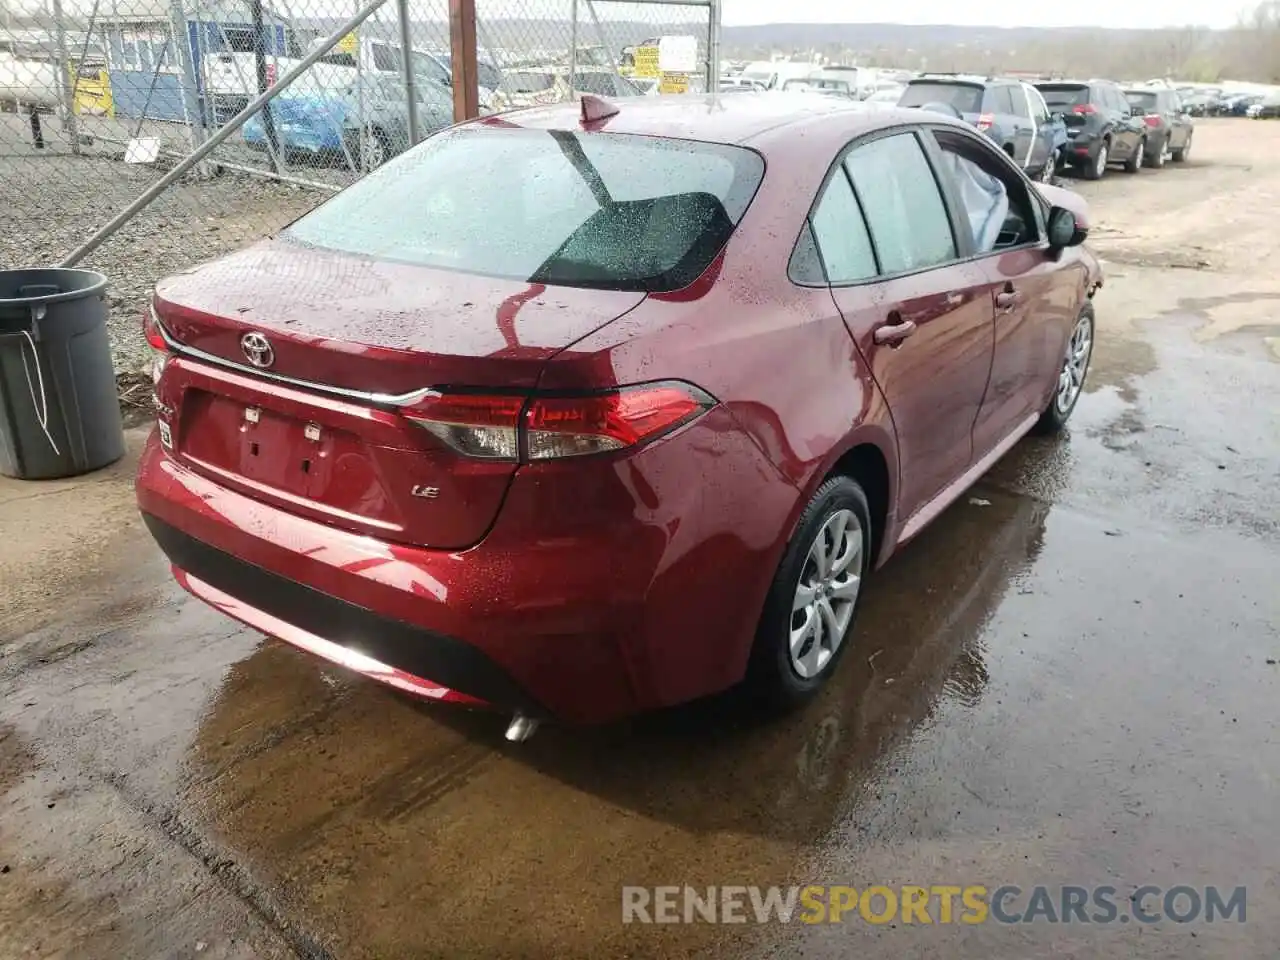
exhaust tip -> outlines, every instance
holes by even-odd
[[[517,712],[511,720],[505,734],[505,739],[510,742],[518,743],[527,741],[537,730],[540,724],[539,720]]]

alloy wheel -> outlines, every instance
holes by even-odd
[[[1083,386],[1091,357],[1094,335],[1094,327],[1092,318],[1086,314],[1081,316],[1069,341],[1066,354],[1060,376],[1055,401],[1058,412],[1064,416],[1071,411],[1078,398]]]
[[[1050,154],[1041,173],[1040,181],[1047,184],[1052,184],[1056,172],[1057,162],[1057,153],[1055,149]]]
[[[1100,145],[1098,154],[1095,163],[1095,173],[1098,178],[1103,177],[1106,172],[1109,156],[1108,145],[1105,142]]]
[[[861,584],[862,558],[865,542],[864,530],[856,514],[847,508],[833,513],[820,528],[807,554],[793,599],[789,645],[791,667],[800,678],[811,679],[824,671],[842,643],[851,621]]]

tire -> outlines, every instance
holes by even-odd
[[[1140,141],[1132,155],[1125,163],[1123,168],[1126,173],[1135,174],[1141,170],[1146,152],[1147,141],[1144,136]]]
[[[1105,174],[1110,154],[1110,139],[1104,139],[1099,147],[1098,152],[1091,162],[1084,168],[1085,178],[1094,181],[1102,179]]]
[[[1165,162],[1169,149],[1169,138],[1167,137],[1159,143],[1159,150],[1152,155],[1146,158],[1146,165],[1154,169],[1160,169],[1165,166]]]
[[[393,150],[389,139],[385,132],[379,128],[373,127],[367,131],[363,144],[363,155],[361,159],[361,167],[366,173],[374,170],[386,163],[393,155]]]
[[[1176,163],[1180,163],[1184,162],[1189,154],[1192,143],[1193,133],[1188,133],[1187,137],[1182,147],[1172,151],[1171,159]]]
[[[795,707],[813,696],[830,678],[845,650],[850,646],[864,584],[871,567],[874,540],[867,497],[859,484],[848,476],[834,476],[823,483],[804,510],[767,595],[755,640],[747,678],[753,691],[777,708]],[[823,558],[832,552],[831,540],[842,522],[848,536],[837,545],[837,560],[843,559],[847,566],[824,579],[815,559],[820,540],[825,547]],[[801,584],[820,586],[810,604],[799,608]],[[846,554],[854,548],[853,525],[857,524],[858,552],[853,557]]]
[[[1072,334],[1068,339],[1062,367],[1048,403],[1035,427],[1035,431],[1045,436],[1062,432],[1083,393],[1089,369],[1096,333],[1095,314],[1092,302],[1087,302],[1081,310]],[[1065,397],[1067,376],[1072,376],[1070,395]],[[1082,330],[1088,342],[1083,345],[1083,355],[1080,355]]]
[[[1039,174],[1036,178],[1039,182],[1052,185],[1054,179],[1057,172],[1057,149],[1051,151],[1049,156]]]

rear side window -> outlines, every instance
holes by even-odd
[[[1044,85],[1037,87],[1051,110],[1059,110],[1089,103],[1090,99],[1090,92],[1087,87],[1079,85]]]
[[[1005,88],[1011,98],[1013,108],[1012,112],[1019,117],[1030,117],[1031,115],[1028,105],[1027,99],[1021,86],[1012,86]]]
[[[853,191],[843,170],[838,170],[831,180],[820,202],[811,217],[813,233],[825,267],[827,279],[832,283],[849,283],[873,277],[877,272],[876,261],[867,227]]]
[[[983,102],[983,108],[984,112],[1007,115],[1014,114],[1016,110],[1012,96],[1012,88],[1008,86],[999,86],[988,89]]]
[[[759,155],[743,147],[644,136],[476,127],[451,130],[435,136],[361,180],[297,221],[284,235],[297,242],[371,258],[547,284],[655,292],[679,289],[696,279],[720,251],[751,202],[765,170]]]
[[[910,133],[887,136],[855,148],[846,159],[846,165],[863,207],[882,271],[891,274],[918,269],[950,261],[957,256],[950,222],[937,183],[917,137]]]
[[[1131,106],[1142,108],[1145,112],[1154,113],[1158,111],[1160,104],[1160,98],[1156,93],[1152,92],[1131,91],[1126,93],[1126,98]]]
[[[899,102],[900,106],[919,107],[935,103],[945,103],[962,113],[979,113],[983,91],[981,87],[969,84],[927,81],[909,83]]]

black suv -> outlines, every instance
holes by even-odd
[[[1056,80],[1036,83],[1051,111],[1062,114],[1067,127],[1068,142],[1063,155],[1068,164],[1081,169],[1086,179],[1101,179],[1109,163],[1123,163],[1126,172],[1137,173],[1143,165],[1149,131],[1142,119],[1143,111],[1132,107],[1117,84],[1105,80],[1076,81]]]
[[[1194,131],[1194,123],[1176,90],[1156,88],[1134,88],[1125,90],[1126,97],[1133,108],[1142,110],[1143,121],[1148,128],[1148,136],[1146,161],[1148,166],[1163,167],[1167,156],[1176,162],[1183,162],[1189,153]]]

